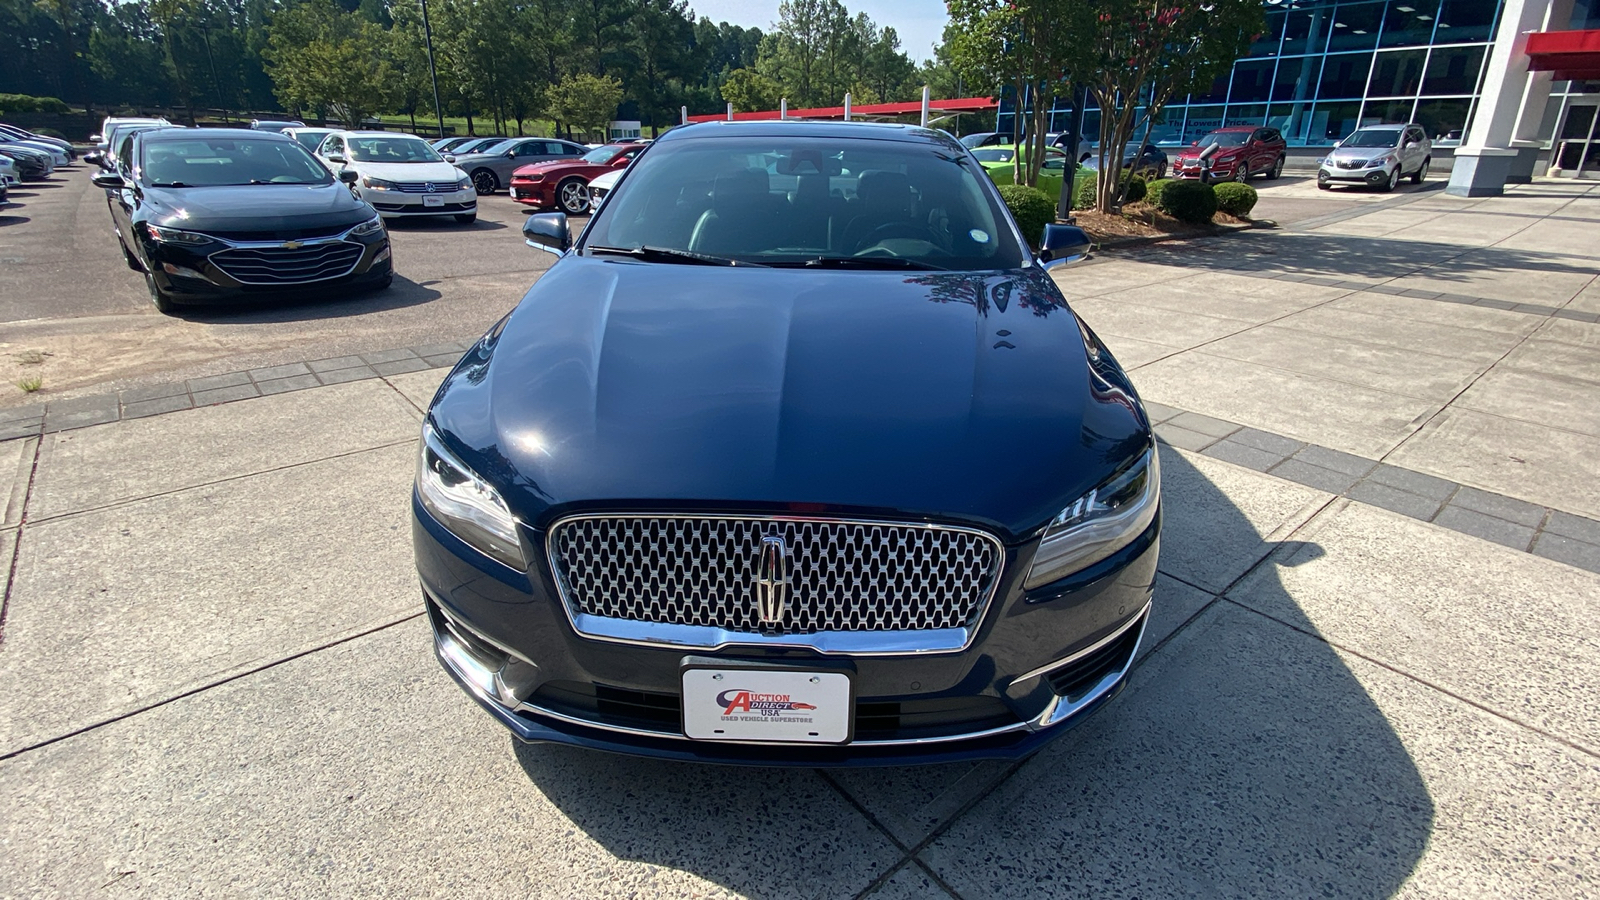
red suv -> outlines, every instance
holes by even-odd
[[[1209,182],[1232,180],[1242,182],[1257,174],[1276,179],[1281,173],[1285,162],[1286,142],[1278,129],[1270,127],[1234,126],[1214,130],[1181,152],[1173,167],[1173,177],[1183,179],[1198,179]]]
[[[511,199],[541,208],[555,207],[570,215],[582,214],[588,210],[590,202],[587,186],[589,181],[605,172],[626,167],[646,145],[630,142],[626,144],[610,144],[591,150],[580,158],[542,162],[518,168],[513,172],[509,186]]]

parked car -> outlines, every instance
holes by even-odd
[[[641,144],[610,144],[588,151],[578,158],[537,163],[516,169],[511,179],[510,194],[512,199],[531,206],[545,208],[555,207],[570,215],[584,213],[589,207],[588,183],[595,177],[609,170],[626,168],[646,146]]]
[[[257,119],[250,122],[249,129],[254,130],[276,132],[282,132],[290,128],[298,128],[305,127],[305,123],[298,120],[261,120]]]
[[[1172,170],[1173,178],[1196,179],[1208,182],[1229,181],[1243,182],[1256,175],[1275,178],[1281,175],[1286,156],[1286,142],[1278,129],[1269,127],[1231,126],[1214,130],[1180,152]]]
[[[976,132],[961,136],[959,140],[961,144],[969,149],[975,149],[987,146],[1012,143],[1012,136],[1009,132],[1005,133],[997,132]]]
[[[449,151],[438,151],[442,153],[448,152],[453,155],[471,153],[493,144],[507,139],[502,137],[469,137]]]
[[[114,152],[110,144],[112,133],[117,126],[122,123],[137,124],[172,124],[164,118],[154,117],[106,117],[102,122],[100,131],[90,137],[90,141],[96,145],[95,149],[101,153]]]
[[[1014,184],[1014,158],[1019,152],[1012,144],[989,144],[971,151],[989,177],[998,185]],[[1047,146],[1045,159],[1041,165],[1036,187],[1053,199],[1058,198],[1063,187],[1068,161],[1067,155],[1059,148]],[[1026,162],[1028,148],[1025,144],[1020,153]]]
[[[1131,172],[1152,180],[1166,177],[1168,169],[1168,157],[1164,150],[1151,143],[1144,144],[1142,148],[1135,142],[1131,142],[1124,150],[1121,172]],[[1091,171],[1098,171],[1099,155],[1094,154],[1082,164]]]
[[[613,169],[597,176],[590,181],[587,186],[589,197],[589,207],[591,211],[598,209],[601,204],[614,188],[626,170],[622,169]]]
[[[64,154],[67,165],[76,160],[77,156],[76,150],[70,142],[62,139],[40,134],[6,124],[0,124],[0,139],[8,139],[42,145]]]
[[[148,131],[181,127],[176,125],[149,123],[136,123],[129,125],[120,125],[113,129],[108,150],[98,162],[101,168],[107,171],[119,171],[125,173],[132,170],[131,142],[134,135]]]
[[[278,133],[237,129],[160,129],[136,133],[131,144],[131,178],[112,171],[94,176],[94,184],[114,192],[112,212],[119,241],[130,269],[143,273],[152,301],[159,311],[171,313],[180,305],[235,300],[261,294],[299,294],[311,289],[388,286],[393,276],[388,236],[378,212],[356,196],[295,141]]]
[[[1431,161],[1432,142],[1420,126],[1413,124],[1363,126],[1335,145],[1335,149],[1320,162],[1317,180],[1319,189],[1328,190],[1337,183],[1361,184],[1387,192],[1395,189],[1402,177],[1410,177],[1413,184],[1420,184],[1425,180]]]
[[[292,127],[282,131],[301,144],[307,150],[314,153],[323,139],[338,129],[318,127]]]
[[[19,182],[20,180],[15,162],[9,157],[0,155],[0,183],[8,187]]]
[[[679,128],[643,153],[574,244],[563,213],[530,215],[523,235],[559,258],[444,380],[425,418],[412,503],[415,556],[438,658],[451,676],[514,736],[671,759],[804,766],[1026,757],[1111,700],[1131,667],[1149,612],[1160,535],[1160,464],[1136,389],[1100,341],[1071,310],[1046,269],[1086,254],[1089,238],[1073,226],[1046,225],[1036,258],[988,179],[947,161],[965,154],[952,137],[916,127],[866,123],[718,122]],[[1050,448],[1012,466],[972,463],[1013,457],[1019,447]]]
[[[9,136],[0,135],[0,145],[22,148],[46,155],[51,161],[53,167],[63,167],[70,164],[71,160],[66,152],[54,144],[40,141],[13,138]]]
[[[46,179],[54,172],[54,164],[49,154],[15,144],[0,143],[0,154],[12,159],[20,181],[34,181]]]
[[[458,136],[438,139],[430,142],[430,145],[437,151],[443,154],[452,152],[454,148],[471,141],[479,140],[477,138],[466,136]]]
[[[448,162],[421,138],[389,132],[337,131],[325,136],[316,153],[335,174],[347,170],[358,173],[353,185],[355,192],[386,218],[452,216],[461,224],[473,224],[477,214],[476,194],[469,178],[459,168]]]
[[[1094,155],[1095,142],[1086,137],[1079,137],[1077,157],[1080,163],[1085,161]],[[1061,149],[1065,152],[1068,138],[1068,134],[1064,132],[1046,133],[1046,140],[1047,144]]]
[[[481,147],[471,153],[456,155],[455,164],[470,177],[478,194],[485,195],[501,190],[508,185],[515,170],[524,165],[552,160],[580,158],[587,151],[580,145],[563,140],[544,138],[513,138]]]

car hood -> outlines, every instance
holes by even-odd
[[[285,185],[275,184],[182,188],[144,188],[144,203],[150,220],[161,225],[201,231],[259,232],[353,225],[371,218],[374,213],[369,205],[356,197],[342,184],[336,182],[326,185]]]
[[[441,185],[451,185],[465,175],[455,165],[444,161],[428,163],[391,163],[356,161],[347,165],[363,175],[380,179],[399,182],[434,182]]]
[[[568,256],[542,277],[517,308],[448,375],[429,414],[465,462],[498,486],[519,519],[541,529],[556,515],[583,508],[784,510],[945,518],[981,524],[1014,541],[1036,529],[1148,444],[1148,430],[1126,379],[1105,354],[1093,368],[1080,324],[1046,274],[1036,269],[981,273],[826,272],[674,266]]]
[[[578,159],[569,159],[565,160],[552,160],[524,165],[514,170],[513,175],[543,174],[558,171],[586,168],[594,164]]]
[[[1328,161],[1351,160],[1367,160],[1393,153],[1395,148],[1342,148],[1333,149],[1328,155]]]
[[[472,154],[456,155],[456,167],[463,167],[469,164],[473,164],[504,159],[503,153],[470,153]]]

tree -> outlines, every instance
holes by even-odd
[[[624,95],[620,81],[612,76],[598,76],[586,73],[565,76],[550,89],[547,95],[547,107],[550,114],[591,135],[604,133]]]
[[[765,76],[751,69],[738,69],[728,73],[721,86],[722,95],[737,111],[748,112],[775,109],[782,98],[780,86]]]
[[[298,108],[324,108],[350,126],[357,126],[374,112],[387,108],[393,76],[387,57],[387,34],[375,22],[344,13],[329,0],[307,0],[282,11],[275,17],[266,55],[278,98],[286,106]]]

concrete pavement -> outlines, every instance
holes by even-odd
[[[356,380],[262,388],[303,373],[246,372],[247,398],[215,405],[186,383],[180,411],[126,416],[131,399],[113,396],[114,417],[0,442],[0,559],[9,565],[0,659],[0,897],[127,895],[897,897],[1313,896],[1592,897],[1600,874],[1599,574],[1540,553],[1547,537],[1594,547],[1592,391],[1600,390],[1600,323],[1375,290],[1405,279],[1489,301],[1525,284],[1517,301],[1555,311],[1592,311],[1596,262],[1567,231],[1594,233],[1600,198],[1567,184],[1537,184],[1503,200],[1389,199],[1341,221],[1144,251],[1062,272],[1062,287],[1131,372],[1160,422],[1167,522],[1155,617],[1127,691],[1109,708],[1029,761],[863,771],[745,770],[656,763],[542,746],[518,747],[447,679],[432,658],[410,562],[407,490],[420,414],[444,369],[380,372],[372,361]],[[1522,544],[1476,536],[1474,515],[1528,531]]]

